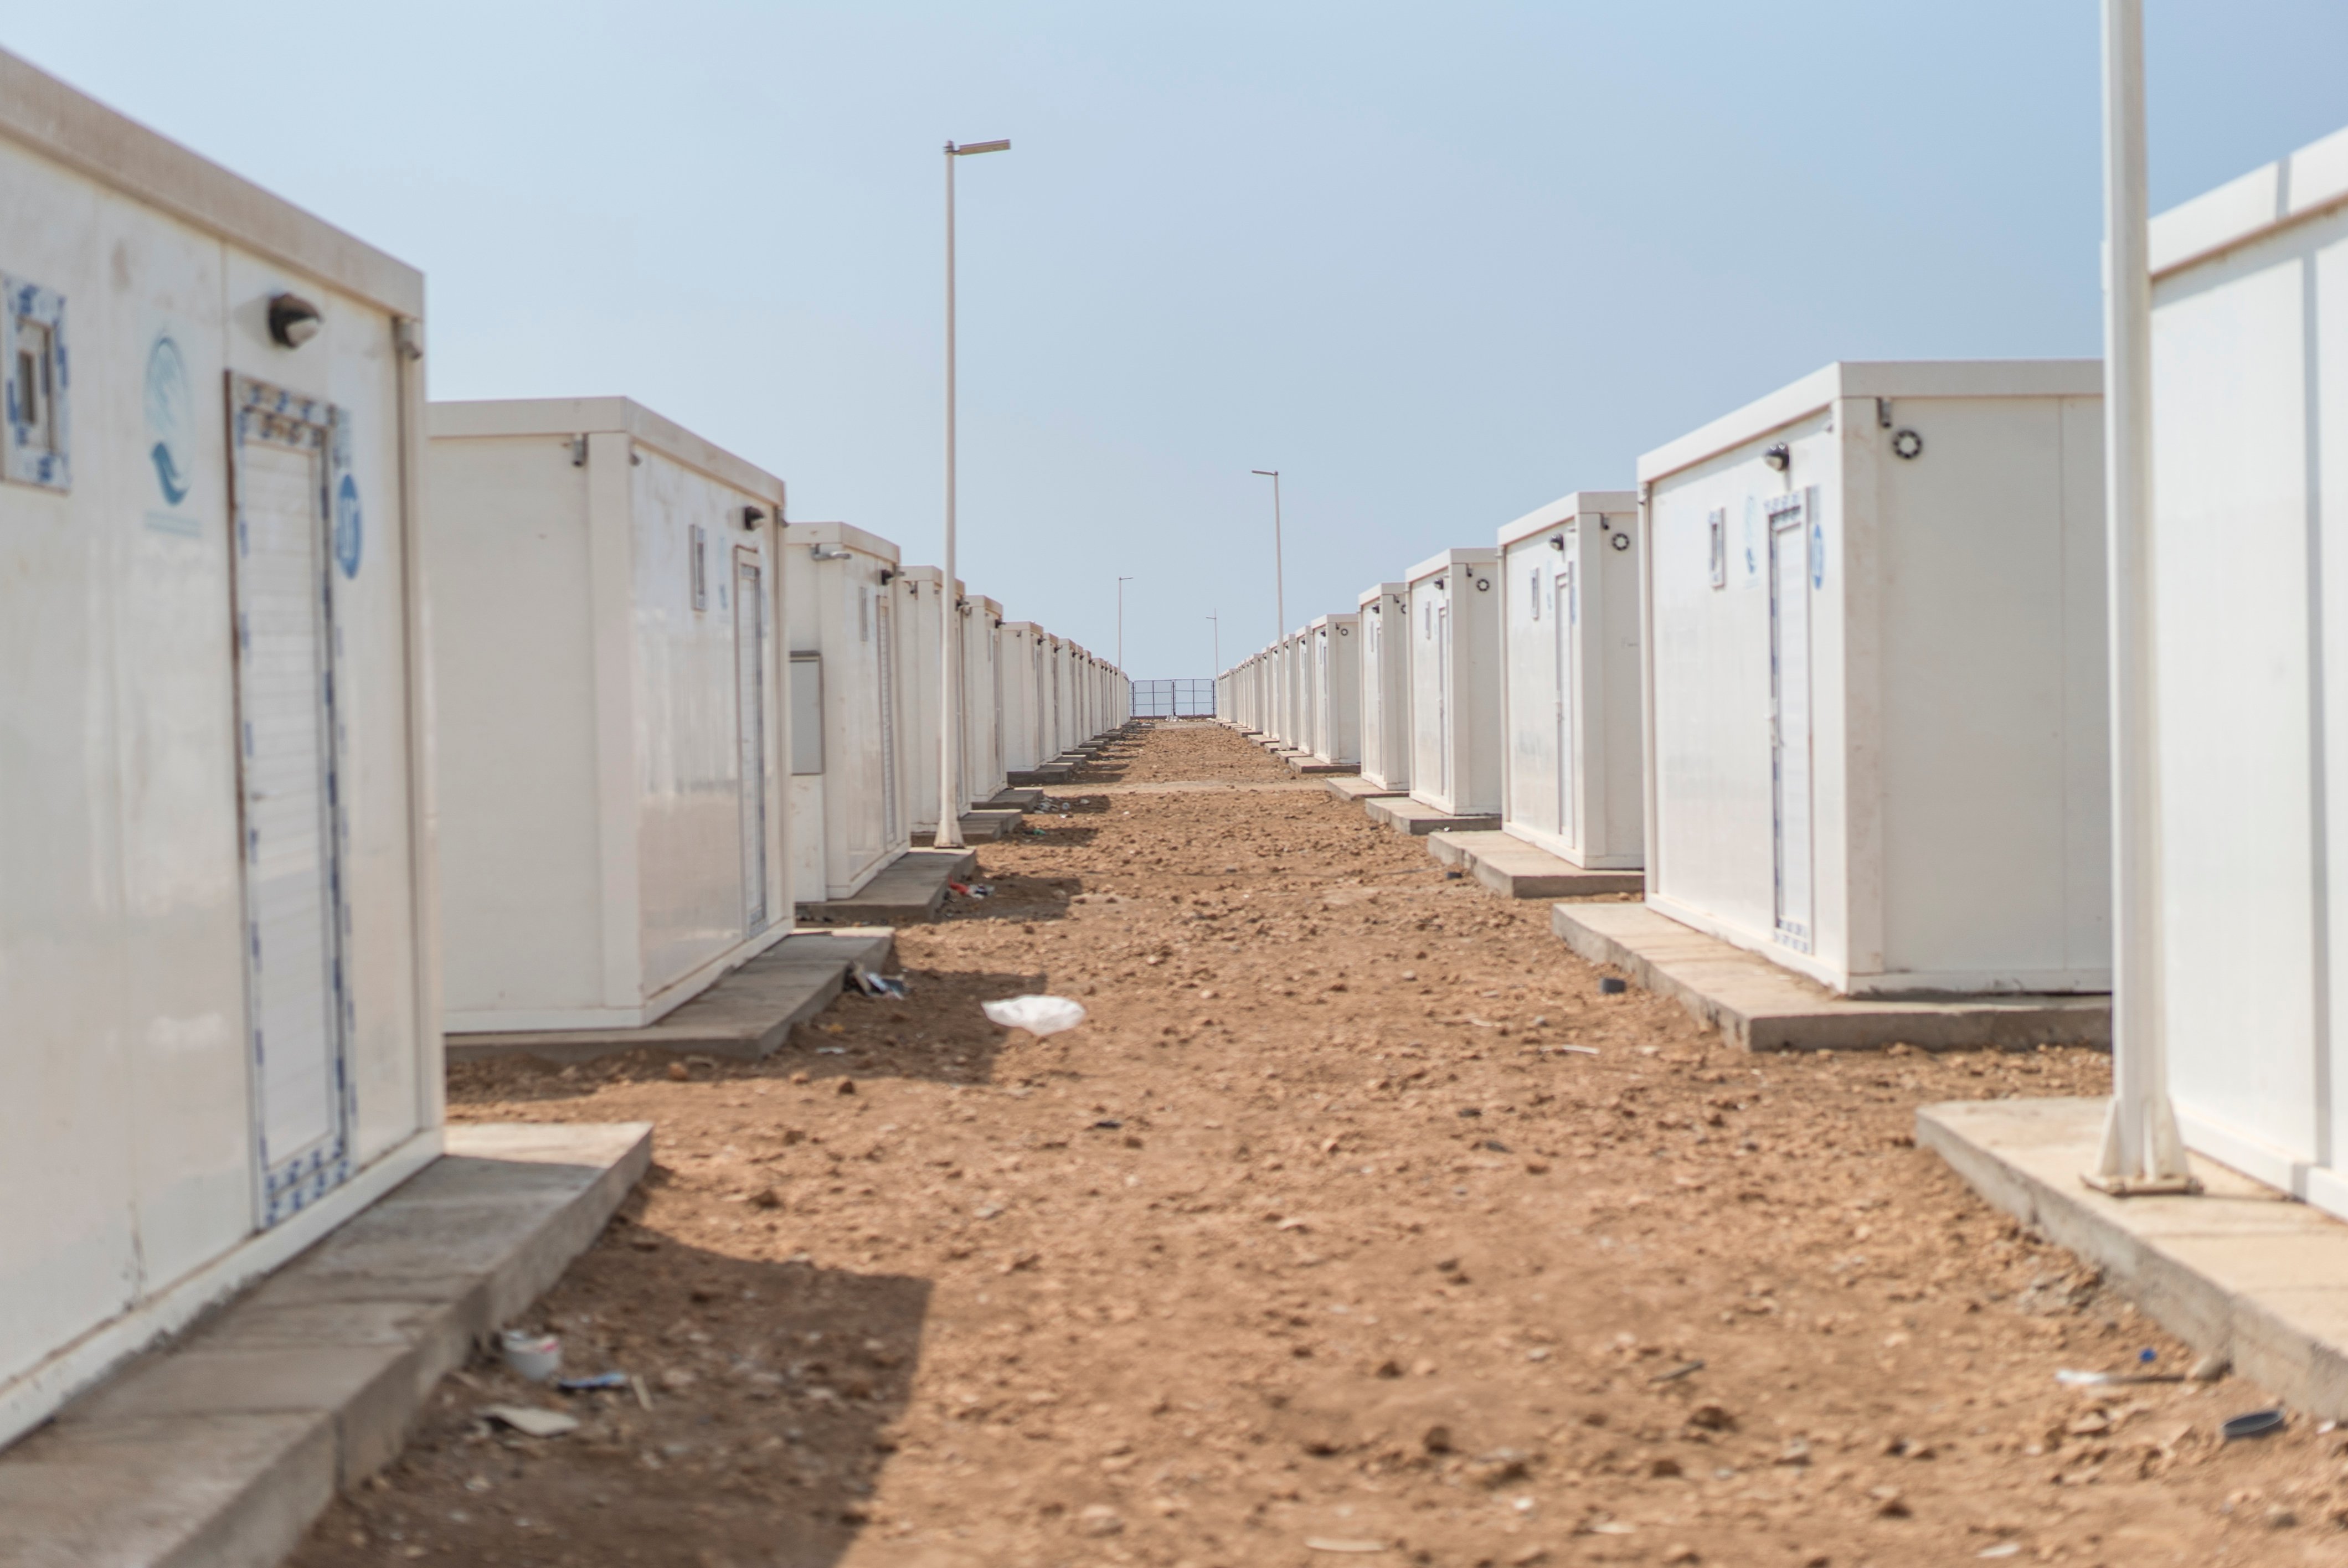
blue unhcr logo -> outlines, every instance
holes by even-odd
[[[150,462],[165,505],[175,509],[186,499],[192,483],[191,447],[194,413],[192,388],[183,356],[173,337],[167,332],[158,334],[149,349],[145,373],[144,412]]]

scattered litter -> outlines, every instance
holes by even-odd
[[[838,1046],[823,1046],[816,1048],[816,1054],[845,1055],[845,1048]]]
[[[561,1391],[566,1393],[577,1393],[605,1389],[626,1389],[631,1386],[628,1374],[615,1370],[587,1377],[559,1379],[554,1386]]]
[[[520,1328],[502,1331],[499,1341],[503,1360],[510,1369],[529,1381],[543,1383],[554,1378],[560,1368],[561,1355],[561,1340],[555,1336],[537,1334]]]
[[[1312,1537],[1303,1542],[1307,1549],[1320,1552],[1347,1553],[1376,1553],[1389,1551],[1388,1545],[1381,1541],[1337,1539],[1334,1538]]]
[[[479,1413],[485,1418],[531,1437],[541,1438],[558,1437],[578,1430],[582,1423],[578,1419],[562,1412],[525,1406],[510,1405],[496,1405],[484,1408]]]
[[[2058,1383],[2074,1388],[2106,1386],[2182,1382],[2186,1380],[2184,1374],[2166,1373],[2112,1372],[2064,1368],[2055,1373]]]
[[[2198,1358],[2187,1374],[2191,1380],[2204,1382],[2219,1380],[2230,1368],[2230,1359],[2223,1353],[2211,1352]]]
[[[1119,1130],[1123,1124],[1119,1119],[1104,1118],[1090,1123],[1093,1130]]]
[[[2018,1542],[2004,1542],[1985,1548],[1974,1554],[1981,1559],[2003,1559],[2018,1555],[2022,1549]]]
[[[1054,996],[1031,994],[981,1004],[986,1017],[1000,1027],[1025,1031],[1041,1039],[1078,1026],[1086,1017],[1084,1006],[1071,999]]]
[[[1559,1053],[1586,1054],[1595,1057],[1601,1054],[1598,1049],[1585,1046],[1568,1044],[1561,1044],[1543,1049]]]
[[[1660,1384],[1678,1380],[1704,1368],[1706,1363],[1703,1358],[1690,1360],[1650,1378],[1650,1384]]]
[[[947,885],[950,891],[957,896],[973,898],[985,898],[991,897],[993,890],[991,885],[966,883],[950,880]]]
[[[2287,1418],[2281,1409],[2271,1409],[2248,1413],[2228,1419],[2221,1427],[2222,1440],[2227,1441],[2268,1436],[2282,1429],[2286,1424]]]
[[[1601,977],[1600,983],[1601,993],[1606,995],[1617,995],[1625,993],[1628,988],[1626,979],[1615,977]]]
[[[629,1382],[638,1402],[642,1409],[648,1412],[653,1409],[653,1401],[644,1379],[639,1376],[631,1375]],[[797,1256],[797,1261],[807,1261],[805,1254]]]
[[[872,971],[860,965],[850,968],[850,976],[858,992],[866,998],[904,999],[910,993],[909,981],[903,976],[886,976]]]

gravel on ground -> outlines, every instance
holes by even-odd
[[[1915,1106],[1944,1100],[2106,1092],[2108,1062],[2091,1051],[1747,1056],[1650,994],[1612,995],[1547,931],[1548,905],[1491,895],[1217,725],[1143,727],[1032,815],[1023,837],[981,848],[984,896],[900,935],[908,999],[844,999],[763,1064],[639,1055],[567,1069],[501,1062],[451,1071],[453,1119],[654,1122],[654,1172],[528,1321],[561,1336],[567,1375],[624,1372],[624,1388],[561,1396],[520,1382],[485,1357],[443,1383],[406,1454],[324,1517],[293,1561],[305,1568],[403,1563],[891,1568],[1294,1568],[1344,1560],[1458,1567],[1540,1564],[2317,1563],[2348,1558],[2342,1437],[2300,1417],[2270,1440],[2220,1445],[2218,1423],[2272,1401],[2237,1379],[2065,1389],[2057,1368],[2185,1370],[2196,1358],[2066,1254],[1993,1211],[1910,1136]],[[977,1004],[1030,991],[1078,999],[1089,1020],[1041,1041],[988,1025]],[[481,1416],[499,1402],[559,1406],[582,1423],[564,1437],[528,1438]]]

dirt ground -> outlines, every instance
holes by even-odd
[[[2238,1379],[2070,1391],[2060,1368],[2185,1369],[2193,1357],[2056,1250],[1993,1213],[1910,1137],[1913,1107],[1937,1100],[2103,1092],[2106,1063],[2092,1053],[1757,1057],[1729,1051],[1667,1001],[1617,994],[1547,933],[1547,905],[1502,901],[1214,726],[1165,725],[1121,747],[981,862],[993,893],[900,938],[909,1001],[842,1000],[775,1060],[753,1067],[643,1058],[564,1070],[499,1065],[452,1073],[454,1117],[655,1122],[655,1172],[531,1319],[562,1336],[566,1374],[625,1371],[642,1390],[546,1393],[483,1361],[446,1382],[405,1457],[321,1522],[294,1561],[309,1568],[393,1563],[1084,1568],[1098,1565],[1523,1564],[2334,1563],[2348,1561],[2342,1439],[2297,1416],[2279,1437],[2219,1446],[2217,1423],[2271,1401]],[[978,1002],[1042,989],[1081,999],[1089,1021],[1042,1042],[985,1023]],[[544,1440],[490,1428],[477,1412],[502,1400],[561,1405],[584,1425]]]

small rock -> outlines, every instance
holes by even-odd
[[[752,1194],[749,1201],[753,1207],[768,1210],[779,1209],[783,1204],[783,1199],[779,1191],[772,1186],[767,1186]]]
[[[1898,1489],[1887,1486],[1881,1486],[1870,1490],[1869,1494],[1876,1502],[1876,1512],[1879,1516],[1888,1518],[1906,1518],[1910,1516],[1910,1511]]]
[[[2268,1527],[2274,1529],[2286,1529],[2294,1527],[2300,1522],[2296,1514],[2290,1507],[2279,1505],[2268,1509],[2264,1521]]]
[[[683,1061],[672,1061],[667,1068],[667,1075],[671,1080],[682,1081],[690,1080],[692,1074],[690,1069]]]
[[[1700,1554],[1694,1547],[1686,1544],[1674,1544],[1667,1548],[1662,1560],[1667,1568],[1673,1568],[1677,1565],[1694,1564],[1702,1561]]]
[[[1113,1508],[1101,1504],[1086,1507],[1078,1516],[1078,1527],[1081,1533],[1090,1537],[1107,1537],[1121,1533],[1125,1527],[1123,1520]]]
[[[1422,1445],[1426,1451],[1431,1454],[1442,1454],[1452,1452],[1453,1434],[1447,1425],[1437,1424],[1427,1428],[1422,1438]]]
[[[1737,1424],[1734,1416],[1718,1403],[1704,1403],[1695,1407],[1688,1415],[1688,1424],[1705,1430],[1723,1431],[1735,1430]]]
[[[2230,1358],[2223,1353],[2211,1352],[2202,1356],[2194,1362],[2187,1375],[2194,1381],[2215,1381],[2223,1378],[2230,1368]]]
[[[1663,1478],[1677,1477],[1684,1474],[1683,1467],[1678,1460],[1669,1455],[1661,1455],[1652,1460],[1648,1466],[1648,1474],[1653,1478]]]
[[[1403,1369],[1399,1363],[1392,1358],[1380,1363],[1375,1369],[1374,1375],[1381,1378],[1400,1378],[1403,1375]]]
[[[857,1091],[854,1080],[843,1077],[839,1081],[837,1092],[841,1095],[854,1095]]]

